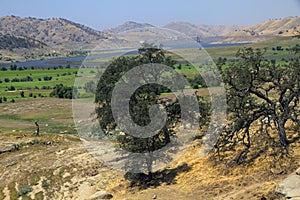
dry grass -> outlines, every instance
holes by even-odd
[[[153,181],[143,188],[134,186],[124,178],[124,173],[117,170],[109,169],[91,156],[83,146],[76,135],[43,133],[40,137],[31,135],[32,126],[26,132],[27,124],[31,126],[31,122],[24,119],[32,119],[39,116],[44,116],[44,120],[48,123],[55,118],[55,123],[59,123],[64,127],[72,122],[71,113],[71,101],[58,99],[38,99],[34,100],[27,100],[13,104],[0,104],[3,115],[11,116],[17,113],[23,113],[18,117],[12,117],[4,119],[8,129],[0,134],[0,149],[16,143],[21,145],[21,150],[0,155],[0,197],[3,197],[7,185],[11,196],[17,195],[16,182],[21,187],[28,184],[37,189],[43,176],[49,185],[44,191],[35,189],[30,195],[40,196],[51,195],[51,199],[67,198],[72,199],[85,198],[99,190],[106,190],[114,195],[114,199],[151,199],[155,195],[160,199],[264,199],[281,199],[274,192],[275,186],[299,166],[300,160],[300,143],[294,143],[291,147],[291,156],[283,159],[279,162],[274,162],[272,157],[260,155],[249,164],[239,165],[231,165],[227,162],[216,160],[208,155],[201,157],[201,148],[196,141],[182,157],[169,165],[158,175],[158,179]],[[15,127],[18,122],[22,122],[21,132],[7,131]],[[34,140],[39,141],[31,146],[30,142]],[[234,154],[228,154],[233,158]],[[51,144],[47,145],[50,140]]]
[[[276,185],[296,169],[299,164],[300,145],[296,144],[292,147],[294,150],[292,157],[286,158],[276,165],[274,165],[274,160],[270,157],[266,157],[262,156],[257,158],[253,163],[249,164],[228,166],[223,161],[216,161],[208,155],[201,158],[200,154],[201,148],[196,144],[178,160],[169,165],[167,169],[172,173],[176,174],[175,179],[169,184],[165,181],[157,186],[154,184],[146,189],[142,189],[132,188],[129,182],[121,178],[111,183],[109,187],[111,191],[115,194],[116,199],[151,199],[155,194],[158,199],[218,199],[265,199],[281,199],[275,192]],[[178,172],[178,166],[187,165],[187,170]],[[165,178],[167,179],[172,176],[167,175]]]

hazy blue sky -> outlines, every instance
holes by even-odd
[[[126,21],[146,22],[157,26],[161,26],[173,21],[186,21],[195,24],[231,24],[250,25],[264,21],[273,18],[280,18],[300,15],[300,0],[147,0],[83,0],[79,1],[75,0],[1,0],[0,5],[0,16],[13,15],[24,17],[30,16],[40,18],[62,17],[91,27],[100,30],[116,26]]]

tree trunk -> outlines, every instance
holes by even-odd
[[[153,178],[153,175],[151,171],[149,172],[148,173],[148,177],[150,182]]]
[[[36,133],[35,131],[36,135],[39,135],[39,126],[37,122],[35,122],[36,128]]]
[[[149,152],[149,156],[147,160],[147,166],[148,176],[151,181],[152,178],[152,171],[153,157],[153,152]]]
[[[282,121],[279,121],[278,126],[278,135],[280,140],[280,144],[288,151],[289,142],[286,135],[285,127],[285,123],[282,119]]]
[[[166,127],[164,127],[163,130],[164,137],[165,139],[165,143],[168,144],[171,142],[169,133]]]
[[[148,157],[146,154],[146,160],[148,175],[149,180],[152,180],[152,171],[153,157],[153,153],[152,149],[153,147],[154,139],[152,138],[149,138],[147,143],[148,153]],[[150,140],[152,139],[151,144],[150,146]]]

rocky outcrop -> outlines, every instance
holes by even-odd
[[[110,199],[114,196],[110,194],[105,191],[99,191],[97,192],[90,197],[89,200],[93,200],[106,199]]]
[[[295,200],[300,200],[300,167],[296,172],[292,174],[277,185],[276,190],[277,193],[281,194],[281,195],[285,197],[283,198]]]

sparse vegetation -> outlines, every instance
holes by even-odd
[[[30,185],[26,184],[26,185],[21,186],[20,190],[18,191],[18,195],[21,196],[23,196],[31,192],[32,192],[32,187]]]
[[[263,51],[259,49],[255,50],[251,48],[245,48],[238,51],[237,56],[242,59],[240,63],[234,64],[223,70],[223,76],[227,87],[229,115],[228,123],[225,128],[225,132],[221,135],[216,146],[218,154],[225,151],[240,151],[234,160],[238,164],[251,161],[255,157],[265,153],[272,149],[272,151],[288,155],[289,151],[289,146],[300,139],[299,126],[300,122],[299,117],[300,112],[299,108],[300,87],[298,79],[300,75],[299,66],[299,61],[292,62],[288,65],[281,66],[271,62],[267,63],[263,61]],[[258,155],[253,155],[248,159],[249,153],[254,146]]]

